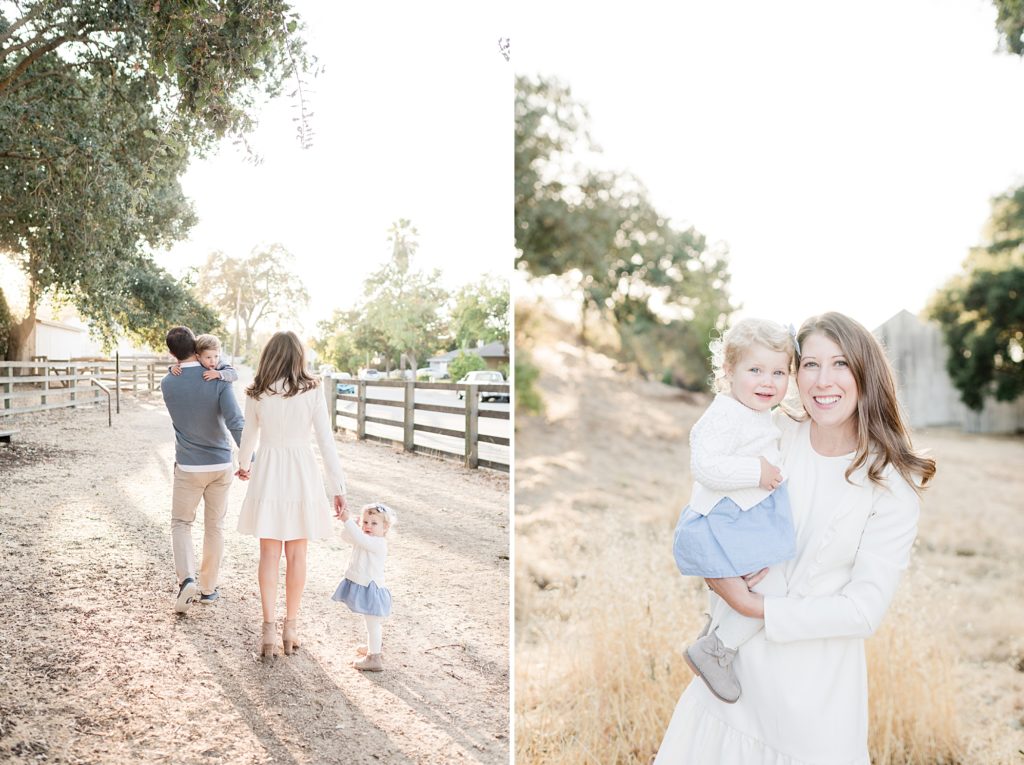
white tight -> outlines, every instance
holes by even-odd
[[[764,627],[764,619],[757,619],[744,616],[736,612],[727,604],[723,603],[723,608],[717,628],[717,633],[721,641],[726,647],[734,650],[740,647]]]
[[[377,654],[381,653],[382,647],[382,630],[384,617],[364,615],[367,633],[367,654]]]

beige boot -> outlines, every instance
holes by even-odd
[[[283,627],[282,638],[284,655],[292,655],[299,647],[299,639],[297,633],[297,619],[285,619]]]
[[[363,659],[353,662],[352,666],[357,669],[363,671],[368,671],[379,672],[383,670],[382,656],[379,652],[375,654],[367,654]]]
[[[276,622],[264,622],[262,627],[261,650],[261,658],[265,660],[269,658],[271,660],[275,659],[276,633]]]

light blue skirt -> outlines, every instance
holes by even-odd
[[[385,617],[390,615],[392,606],[392,598],[388,589],[379,587],[375,582],[371,581],[369,585],[361,585],[346,579],[342,580],[332,596],[332,600],[346,604],[355,613],[372,616]]]
[[[676,562],[681,574],[713,578],[742,576],[795,557],[796,552],[795,535],[787,486],[785,482],[759,503],[745,511],[727,497],[719,501],[706,517],[687,507],[683,510],[675,529],[673,551]]]

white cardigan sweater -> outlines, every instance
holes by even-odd
[[[690,431],[691,469],[695,483],[689,507],[702,515],[707,515],[720,500],[728,496],[743,510],[749,510],[767,497],[771,492],[760,487],[761,468],[760,457],[780,468],[779,440],[782,433],[773,422],[771,412],[757,412],[728,395],[719,394]]]
[[[345,574],[345,578],[359,585],[368,586],[372,580],[380,587],[385,587],[384,568],[388,547],[386,538],[366,535],[356,522],[351,518],[344,523],[342,538],[353,544],[353,551]]]

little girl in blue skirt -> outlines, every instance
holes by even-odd
[[[690,431],[691,467],[695,482],[689,505],[684,509],[675,528],[673,551],[677,565],[683,574],[723,580],[717,590],[732,609],[749,591],[742,576],[795,557],[795,536],[786,484],[778,467],[780,430],[773,424],[771,410],[785,398],[794,359],[794,340],[784,327],[766,320],[744,319],[731,328],[720,342],[713,344],[716,398]],[[685,657],[692,670],[701,677],[717,697],[731,704],[739,698],[741,689],[731,664],[738,648],[763,627],[763,620],[746,617],[731,609],[714,630],[686,648]]]
[[[352,662],[355,668],[366,671],[382,671],[382,634],[383,620],[391,614],[392,599],[389,590],[385,588],[384,569],[388,546],[385,536],[398,519],[393,509],[383,503],[371,503],[362,508],[359,524],[350,518],[347,507],[338,512],[337,517],[344,522],[342,538],[353,544],[353,551],[344,577],[331,598],[347,605],[352,612],[362,615],[366,623],[367,643],[356,650],[363,658]]]

